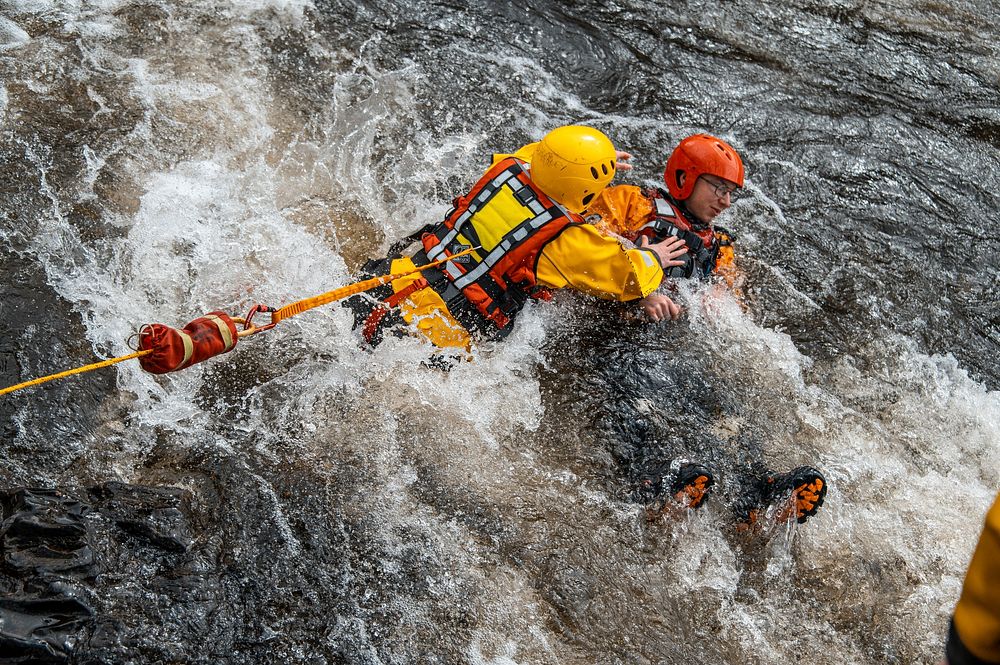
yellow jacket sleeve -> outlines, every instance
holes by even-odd
[[[984,529],[969,566],[960,599],[956,607],[948,640],[947,653],[949,665],[962,665],[986,663],[1000,663],[1000,494],[987,515]]]
[[[602,234],[598,229],[589,224],[573,224],[545,246],[539,256],[536,275],[540,285],[552,288],[572,288],[601,298],[626,301],[645,297],[658,287],[663,277],[663,270],[655,253],[646,249],[626,249],[619,240]]]

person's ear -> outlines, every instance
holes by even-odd
[[[683,171],[679,171],[677,177],[678,185],[682,190],[686,181],[686,173]]]

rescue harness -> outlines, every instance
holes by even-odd
[[[530,180],[527,163],[513,156],[499,161],[483,175],[466,195],[457,198],[443,222],[426,226],[393,246],[389,257],[365,266],[370,270],[382,268],[418,238],[423,247],[411,259],[416,263],[430,263],[439,266],[421,270],[422,278],[382,299],[362,323],[362,330],[368,342],[377,343],[382,325],[389,310],[420,289],[432,288],[439,294],[451,315],[468,331],[490,339],[502,338],[511,332],[513,320],[530,298],[548,298],[548,291],[538,286],[536,273],[538,257],[544,247],[570,225],[583,222],[582,218],[566,210],[537,189]]]
[[[654,218],[638,229],[638,235],[645,235],[653,242],[662,240],[669,236],[680,238],[688,248],[688,253],[684,256],[685,264],[664,270],[665,277],[688,278],[696,274],[700,277],[708,277],[715,269],[720,247],[733,245],[734,235],[726,229],[689,221],[690,214],[685,215],[680,204],[675,203],[666,192],[660,189],[651,189],[643,192],[655,205]]]

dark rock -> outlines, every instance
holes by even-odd
[[[17,489],[0,492],[0,549],[2,556],[0,587],[5,593],[0,602],[0,654],[4,663],[62,663],[78,658],[82,652],[91,657],[129,639],[121,622],[99,615],[105,603],[113,602],[101,580],[106,577],[112,584],[128,578],[128,566],[143,567],[152,562],[169,577],[172,572],[183,582],[187,581],[181,562],[170,559],[187,551],[193,541],[186,511],[190,510],[186,493],[174,488],[142,487],[113,482],[86,489]],[[197,576],[186,586],[198,586]]]
[[[60,663],[68,660],[77,641],[77,637],[92,619],[93,611],[76,598],[19,598],[15,599],[0,599],[0,616],[2,623],[0,630],[0,652],[7,654],[4,662],[27,663]]]
[[[111,482],[91,489],[90,494],[103,515],[107,516],[125,531],[164,549],[176,552],[186,552],[192,542],[191,533],[181,506],[186,507],[186,492],[173,488],[154,488],[128,485],[121,483]]]
[[[53,490],[22,489],[2,495],[0,501],[3,511],[3,521],[0,525],[0,543],[2,547],[4,564],[16,571],[26,573],[51,574],[76,570],[89,572],[93,563],[93,555],[84,516],[90,509],[77,499]]]

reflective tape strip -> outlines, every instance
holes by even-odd
[[[680,237],[681,229],[663,219],[654,219],[654,220],[642,226],[639,230],[652,229],[655,231],[666,233],[668,235],[676,237]]]
[[[455,279],[454,283],[459,289],[463,289],[477,280],[488,272],[503,255],[507,253],[509,245],[508,241],[503,241],[494,248],[493,252],[486,256],[483,261],[472,270],[461,277]]]
[[[517,171],[519,171],[520,167],[511,166],[506,169],[493,180],[490,187],[495,190],[512,178],[516,176]]]
[[[451,262],[444,263],[444,268],[453,281],[460,279],[462,275],[461,271]]]
[[[427,250],[428,259],[432,262],[440,260],[445,258],[444,249],[452,243],[459,232],[460,226],[457,225],[452,229],[435,245],[431,249]]]
[[[553,219],[553,215],[550,209],[549,211],[543,211],[543,213],[532,219],[530,222],[531,227],[534,229],[540,228],[543,225]]]
[[[676,214],[671,205],[664,199],[658,197],[654,199],[656,214],[659,216],[671,218],[676,218]]]
[[[457,229],[462,227],[472,216],[471,205],[469,210],[468,208],[456,221],[454,227]]]
[[[184,358],[178,366],[173,369],[177,370],[186,367],[193,357],[194,345],[193,340],[188,333],[182,330],[177,330],[182,340],[184,348]]]
[[[217,327],[219,329],[220,335],[225,345],[224,351],[229,351],[236,345],[230,329],[226,323],[217,315],[207,315],[206,318],[212,321]]]

